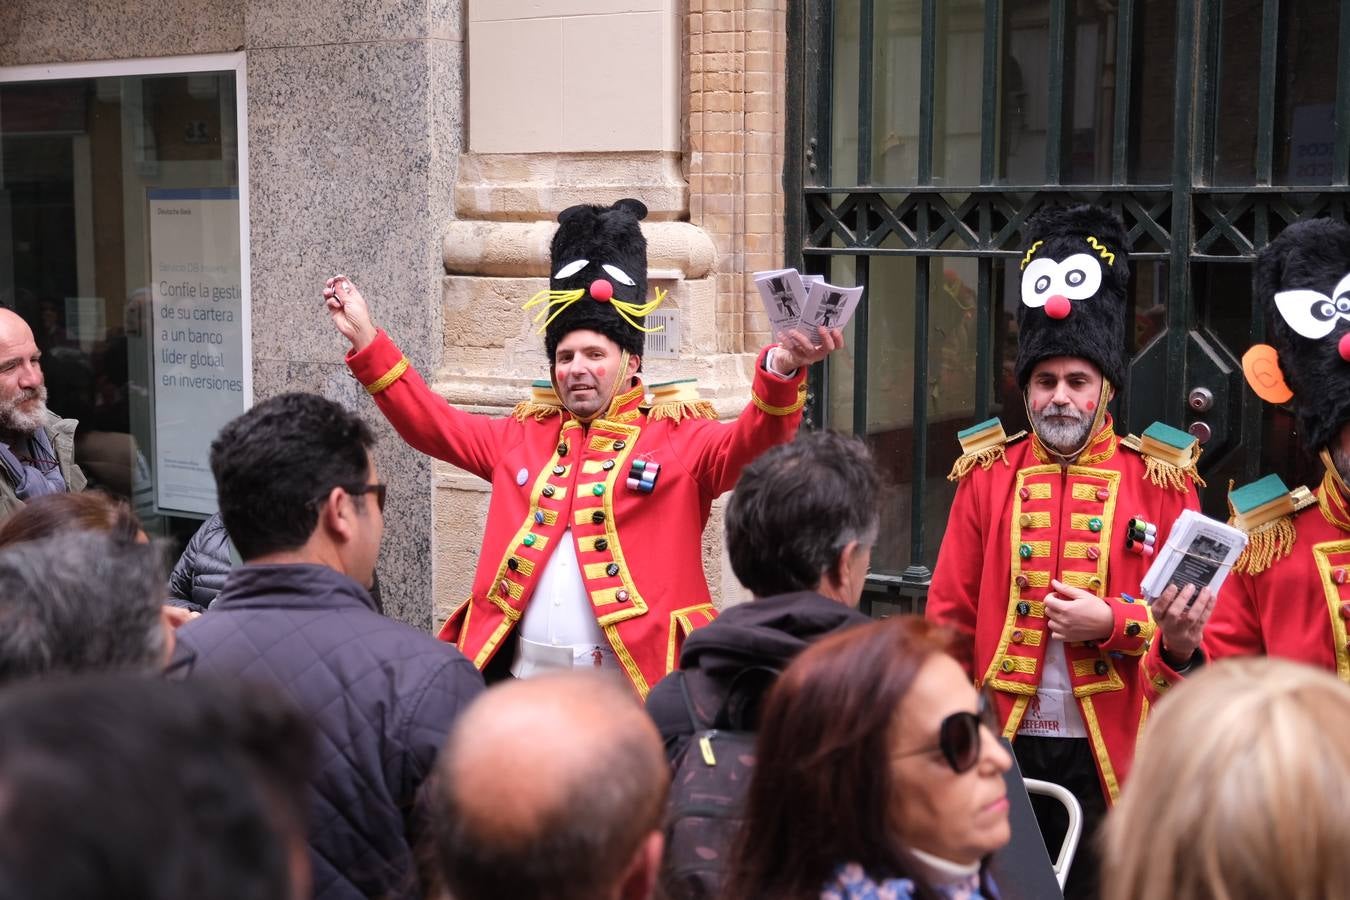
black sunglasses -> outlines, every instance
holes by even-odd
[[[369,493],[374,495],[379,510],[382,514],[385,510],[387,486],[383,482],[373,484],[349,485],[338,485],[350,495],[357,496]]]
[[[987,694],[981,692],[979,702],[978,711],[974,713],[962,711],[946,716],[940,724],[937,744],[895,755],[901,757],[928,753],[939,750],[951,769],[958,774],[964,773],[975,766],[980,757],[982,726],[988,726],[993,733],[999,733],[993,705]]]

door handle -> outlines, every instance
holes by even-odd
[[[1202,387],[1196,387],[1189,392],[1188,399],[1188,404],[1191,409],[1196,412],[1205,412],[1212,408],[1214,398],[1212,393],[1208,388]]]

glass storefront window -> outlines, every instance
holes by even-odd
[[[210,442],[222,424],[240,413],[250,401],[249,314],[245,244],[246,194],[241,188],[241,116],[242,54],[172,60],[0,70],[0,304],[22,315],[35,334],[53,412],[77,420],[76,459],[93,486],[129,499],[151,533],[183,537],[216,508],[207,456]]]

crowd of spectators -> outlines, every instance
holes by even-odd
[[[736,574],[755,597],[690,636],[671,675],[642,704],[622,682],[594,674],[549,675],[491,686],[456,648],[382,615],[369,593],[383,532],[383,495],[373,435],[357,416],[316,395],[288,394],[262,402],[223,430],[211,449],[221,508],[215,552],[235,553],[211,597],[181,589],[204,613],[170,602],[168,562],[124,503],[98,493],[37,494],[0,525],[0,899],[211,898],[289,900],[372,897],[501,898],[973,898],[1017,895],[1016,885],[995,885],[989,861],[1010,841],[1009,791],[1021,789],[1007,745],[990,723],[988,704],[950,654],[952,634],[913,616],[874,621],[856,610],[878,526],[879,480],[864,443],[832,433],[807,433],[747,466],[727,508],[727,547]],[[1162,701],[1141,744],[1135,771],[1105,829],[1102,892],[1110,900],[1334,896],[1347,878],[1342,788],[1350,772],[1350,686],[1296,663],[1262,660],[1209,665]],[[677,772],[719,765],[718,726],[751,734],[730,827],[694,850],[715,864],[711,881],[686,878],[668,825],[670,808],[685,799]]]

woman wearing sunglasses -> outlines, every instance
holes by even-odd
[[[932,900],[973,900],[996,896],[984,871],[984,859],[1009,840],[1008,804],[1002,775],[1012,763],[984,716],[982,699],[948,651],[948,633],[915,617],[896,617],[843,631],[811,646],[785,670],[765,701],[759,733],[757,759],[743,827],[734,848],[725,897],[740,900]]]

